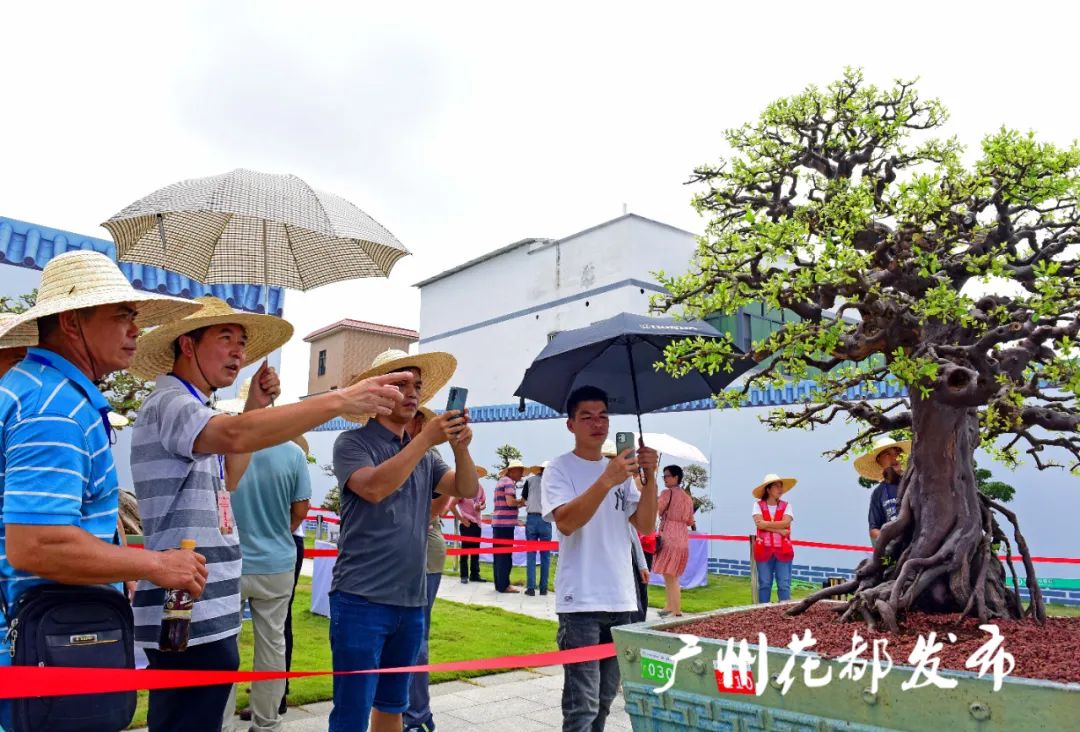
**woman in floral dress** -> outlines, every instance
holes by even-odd
[[[679,580],[687,565],[689,556],[688,541],[689,530],[695,528],[693,499],[682,486],[683,472],[678,465],[670,465],[664,468],[663,476],[666,489],[659,498],[658,507],[660,526],[658,534],[660,546],[653,565],[653,572],[663,575],[665,586],[666,604],[659,614],[663,617],[670,615],[681,616],[681,589]]]

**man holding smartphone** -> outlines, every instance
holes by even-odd
[[[448,382],[456,367],[456,358],[446,353],[409,354],[391,350],[378,355],[369,370],[353,378],[355,382],[377,375],[405,373],[412,376],[400,385],[403,400],[388,414],[370,419],[365,426],[342,433],[334,445],[333,468],[341,489],[341,534],[330,594],[330,639],[335,672],[414,665],[423,638],[427,597],[427,547],[431,502],[437,495],[466,498],[477,495],[476,467],[468,450],[472,435],[466,411],[450,410],[427,421],[420,433],[410,438],[406,431],[420,407]],[[375,732],[402,732],[402,714],[409,706],[410,674],[335,675],[329,729],[334,732],[368,730],[369,722]],[[431,447],[449,443],[456,466],[452,471]]]
[[[609,431],[608,395],[597,387],[583,386],[571,393],[567,405],[567,428],[575,436],[574,450],[552,460],[544,472],[541,485],[543,517],[554,522],[561,536],[559,569],[555,580],[556,610],[559,616],[558,645],[563,650],[612,642],[611,628],[630,623],[638,607],[636,582],[628,557],[632,551],[627,522],[643,534],[654,531],[657,512],[656,472],[659,456],[652,448],[626,449],[607,462],[601,452]],[[564,732],[602,731],[620,680],[617,659],[566,665],[562,701]],[[632,477],[639,471],[643,473],[642,490],[638,490]]]

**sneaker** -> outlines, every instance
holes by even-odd
[[[252,718],[252,712],[250,707],[239,711],[238,715],[241,721],[250,722]]]
[[[435,732],[435,726],[433,720],[432,722],[406,727],[404,728],[404,732]]]
[[[535,596],[537,592],[533,589],[526,589],[524,593],[525,595],[530,596]]]
[[[475,582],[479,582],[481,583],[489,581],[481,577],[472,577],[471,576],[470,581]]]
[[[469,579],[465,578],[461,578],[461,580],[460,580],[462,584],[467,584],[469,583]]]
[[[548,590],[546,589],[541,589],[539,593],[541,596],[545,596],[548,594]]]

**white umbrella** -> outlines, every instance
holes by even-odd
[[[635,435],[643,438],[644,445],[654,449],[666,457],[675,458],[708,465],[709,461],[703,452],[695,446],[665,433],[646,433],[642,435]]]
[[[339,281],[367,277],[386,277],[399,258],[410,254],[392,233],[356,206],[338,196],[316,190],[296,176],[269,174],[240,169],[225,174],[175,183],[129,205],[103,224],[116,242],[118,260],[161,266],[204,283],[244,283],[306,290]]]

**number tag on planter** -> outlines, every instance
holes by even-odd
[[[670,680],[674,670],[673,664],[669,655],[642,648],[640,660],[642,679],[648,681],[654,681],[662,685]]]
[[[747,668],[746,675],[746,684],[741,683],[743,682],[742,674],[737,671],[733,671],[732,676],[732,684],[729,686],[724,683],[724,672],[717,668],[714,671],[718,690],[720,693],[741,694],[746,694],[753,695],[757,693],[752,671]]]

